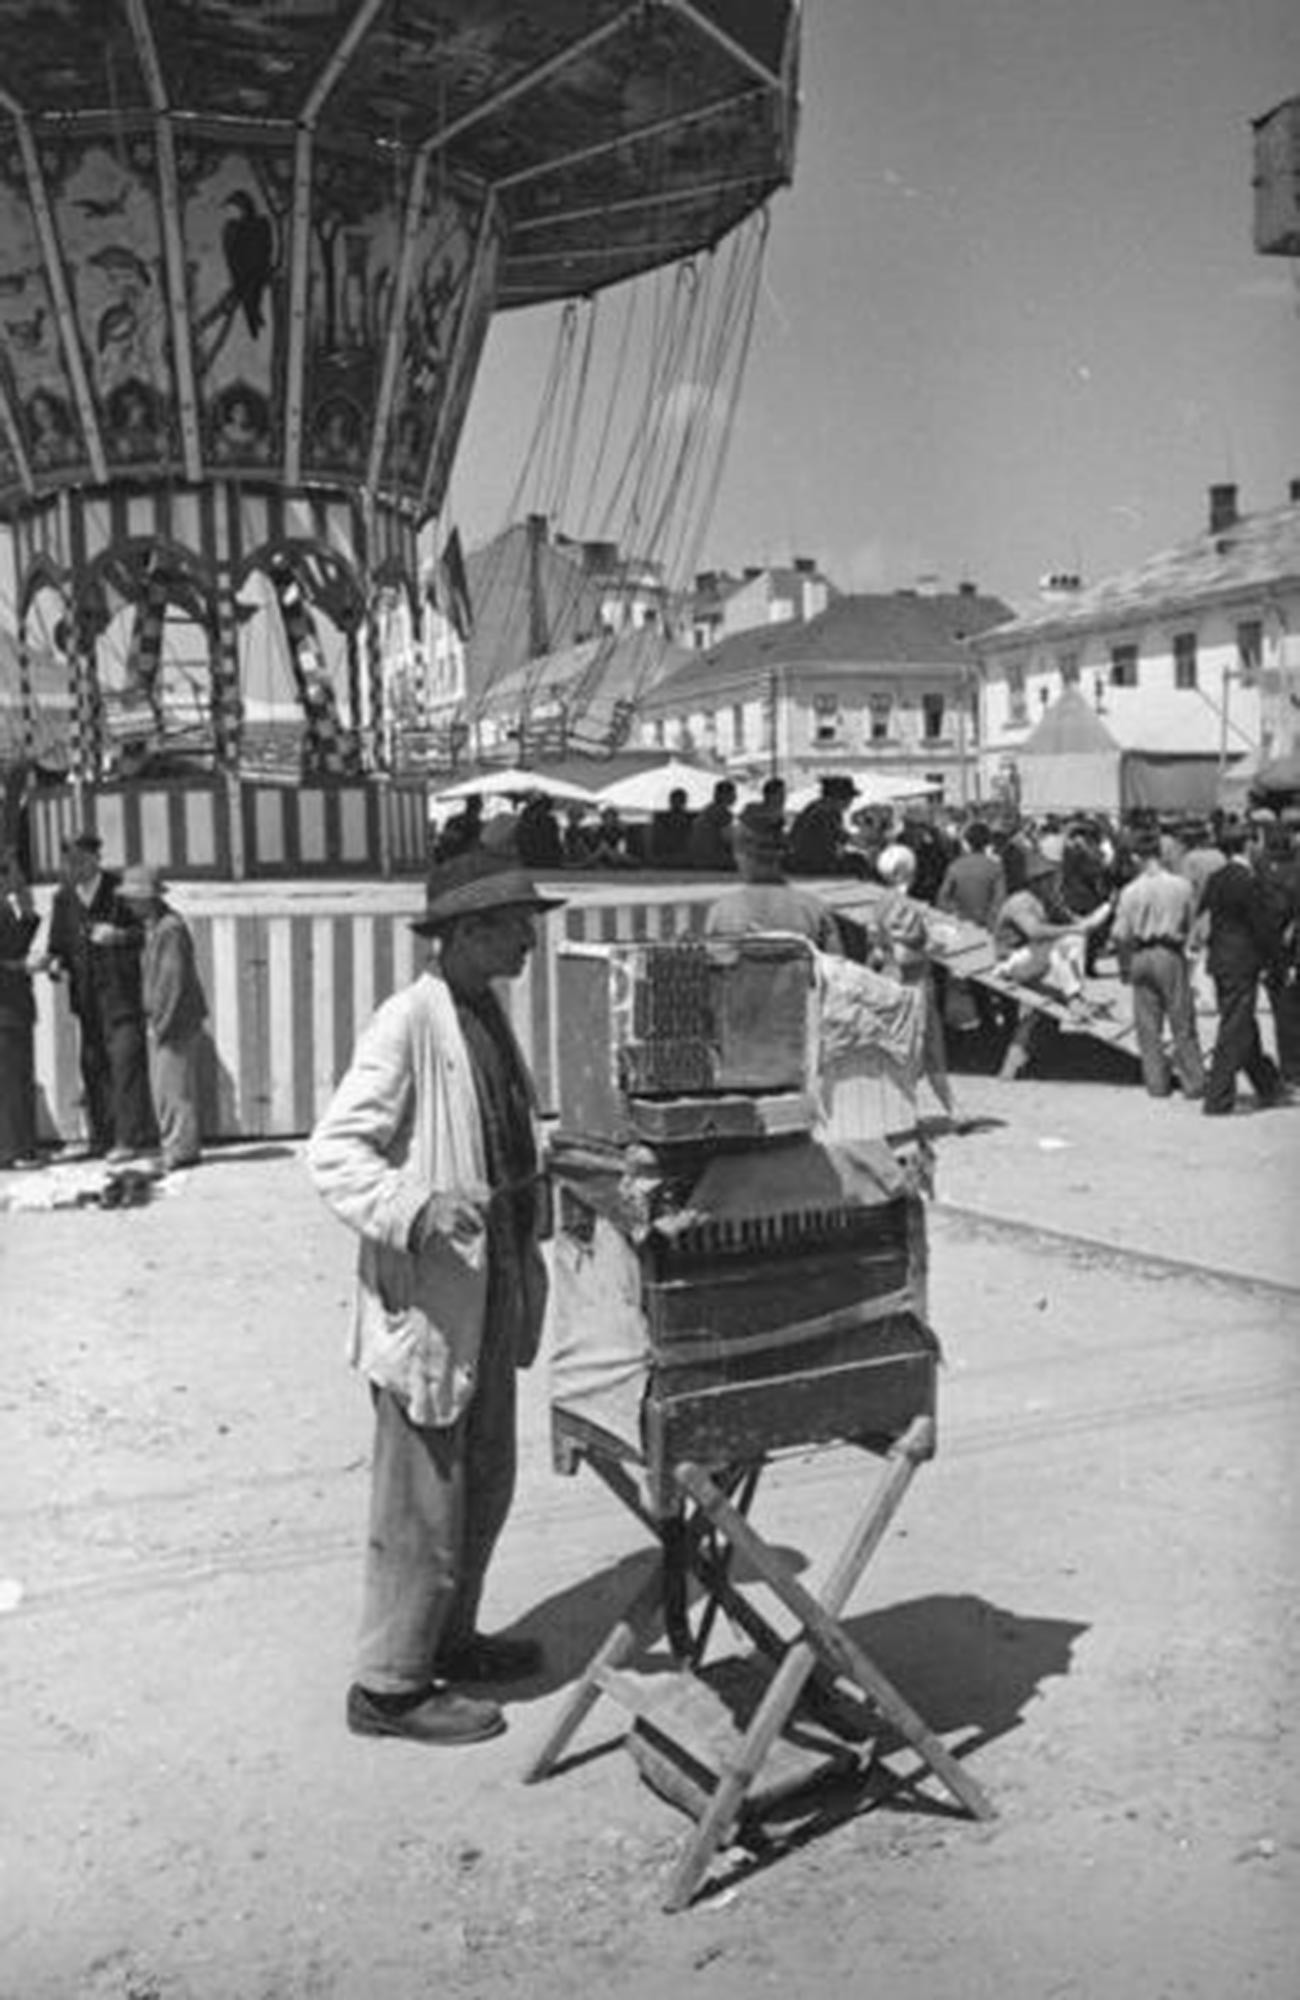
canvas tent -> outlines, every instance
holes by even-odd
[[[1174,716],[1157,723],[1139,743],[1118,741],[1077,688],[1067,688],[1044,714],[1017,756],[1021,809],[1031,813],[1099,812],[1113,815],[1138,809],[1160,813],[1210,812],[1218,801],[1224,774],[1223,759],[1202,749],[1194,736],[1175,727]]]
[[[1045,712],[1017,755],[1021,809],[1029,813],[1086,811],[1115,813],[1120,807],[1122,751],[1114,738],[1077,688],[1067,688]]]

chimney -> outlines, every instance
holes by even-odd
[[[973,598],[978,595],[978,587],[976,582],[972,580],[960,580],[958,587],[958,594],[963,597]]]
[[[1222,533],[1236,524],[1238,518],[1237,505],[1237,488],[1235,484],[1212,485],[1209,490],[1209,533],[1214,534]]]
[[[795,556],[793,560],[793,567],[798,574],[805,575],[815,575],[817,570],[817,563],[815,558],[804,556]]]
[[[1300,479],[1292,479],[1289,483],[1289,500],[1291,504],[1300,504]]]

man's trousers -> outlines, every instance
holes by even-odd
[[[470,1405],[451,1427],[433,1428],[413,1425],[401,1401],[386,1389],[372,1390],[376,1417],[369,1536],[356,1670],[356,1680],[374,1693],[412,1693],[438,1677],[437,1654],[467,1641],[474,1634],[486,1570],[513,1500],[516,1468],[516,1366],[490,1300],[477,1383]]]

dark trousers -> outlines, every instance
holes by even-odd
[[[111,1115],[114,1144],[135,1150],[155,1147],[158,1141],[158,1131],[150,1089],[147,1032],[143,1017],[130,1016],[106,1023],[105,1042],[108,1057]]]
[[[110,1063],[104,1029],[97,1012],[88,1012],[79,1015],[79,1060],[87,1141],[92,1151],[105,1152],[114,1144]]]
[[[431,1429],[413,1424],[400,1400],[384,1389],[373,1390],[376,1421],[369,1535],[356,1669],[357,1682],[377,1693],[410,1693],[436,1679],[438,1651],[465,1641],[474,1633],[487,1568],[513,1499],[516,1468],[516,1368],[498,1317],[489,1310],[476,1388],[469,1406],[452,1426]]]
[[[1208,1113],[1230,1112],[1235,1102],[1237,1072],[1244,1071],[1261,1102],[1274,1101],[1282,1088],[1279,1071],[1263,1050],[1257,1023],[1258,973],[1247,976],[1236,974],[1215,977],[1216,1000],[1219,1018],[1217,1039],[1213,1049],[1205,1091],[1204,1110]]]
[[[1270,976],[1265,982],[1273,1017],[1278,1063],[1284,1078],[1289,1082],[1300,1082],[1300,974],[1290,968],[1286,973]]]
[[[34,1155],[36,1147],[36,1093],[33,1024],[29,1021],[10,1020],[0,1017],[0,1166]]]
[[[1204,1071],[1197,1033],[1189,970],[1183,953],[1168,945],[1139,946],[1132,955],[1131,990],[1134,1023],[1144,1084],[1149,1094],[1160,1098],[1171,1093],[1171,1070],[1186,1096],[1201,1096],[1204,1084]],[[1172,1042],[1172,1065],[1164,1050],[1163,1039],[1166,1022]]]

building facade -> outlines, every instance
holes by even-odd
[[[955,802],[973,793],[978,748],[975,672],[966,641],[1009,616],[1008,605],[967,585],[956,593],[843,595],[811,620],[787,620],[739,633],[660,681],[638,704],[640,745],[707,761],[739,776],[783,775],[792,788],[839,771],[922,779]]]
[[[1239,512],[1235,486],[1213,487],[1206,529],[1130,570],[1088,587],[1071,578],[1050,578],[1039,606],[978,636],[972,648],[979,667],[979,783],[982,797],[1015,790],[1018,757],[1039,721],[1066,688],[1076,688],[1087,698],[1122,752],[1153,757],[1215,760],[1225,779],[1294,748],[1300,739],[1300,482],[1293,482],[1288,504],[1247,516]]]

